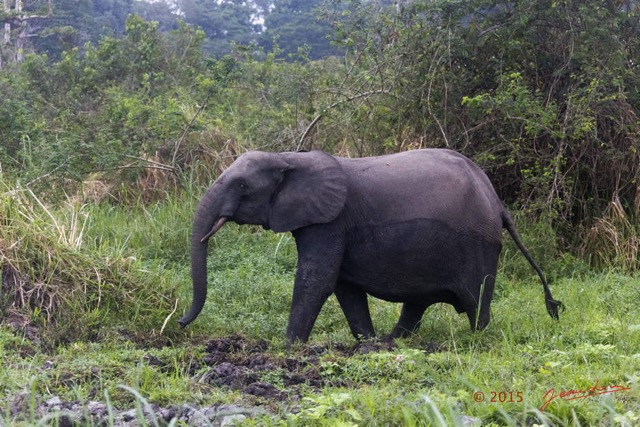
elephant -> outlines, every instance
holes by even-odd
[[[466,313],[472,330],[482,330],[488,325],[499,256],[502,246],[502,228],[506,230],[542,281],[547,312],[557,320],[564,303],[554,300],[542,271],[523,244],[512,219],[482,169],[466,157],[452,150],[432,148],[364,158],[342,158],[320,151],[278,153],[254,151],[244,153],[216,179],[199,201],[193,222],[191,246],[191,273],[193,292],[191,308],[179,321],[182,327],[193,321],[202,310],[207,295],[207,242],[227,221],[258,225],[276,232],[291,232],[295,240],[298,260],[286,336],[287,343],[307,342],[319,312],[329,296],[334,293],[356,340],[376,337],[368,303],[368,295],[387,301],[403,303],[399,319],[388,337],[392,339],[407,336],[417,332],[425,309],[436,303],[449,303],[460,313]]]

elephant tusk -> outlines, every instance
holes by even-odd
[[[224,224],[227,220],[227,218],[225,217],[221,217],[217,221],[212,228],[200,241],[202,243],[206,242],[209,238],[215,234]]]

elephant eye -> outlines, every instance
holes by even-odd
[[[239,182],[238,185],[240,189],[245,189],[247,188],[247,184],[244,182]]]

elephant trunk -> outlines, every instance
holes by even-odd
[[[192,304],[189,312],[178,321],[181,326],[184,327],[193,321],[200,313],[204,305],[207,294],[207,259],[208,239],[224,224],[227,219],[226,217],[221,217],[214,213],[219,211],[211,206],[214,198],[208,193],[201,201],[198,207],[193,225],[191,245],[191,274],[193,286],[193,295]]]

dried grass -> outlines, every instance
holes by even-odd
[[[132,200],[140,200],[146,204],[166,199],[167,193],[174,193],[185,187],[182,172],[187,171],[189,173],[186,184],[202,184],[207,185],[233,163],[237,157],[245,151],[237,142],[225,136],[216,128],[191,133],[188,138],[188,144],[184,145],[183,151],[179,157],[181,163],[177,165],[171,165],[169,160],[157,152],[153,155],[148,155],[142,158],[137,158],[140,167],[144,169],[135,182],[129,183],[123,180],[118,191],[112,191],[113,183],[107,178],[103,179],[104,187],[103,199],[109,196],[121,201]]]
[[[147,165],[142,174],[137,180],[135,184],[143,201],[147,203],[153,202],[159,200],[164,199],[167,192],[175,192],[178,185],[177,174],[169,167],[162,167],[163,161],[159,154],[155,153],[144,158]]]
[[[109,199],[113,195],[111,195],[113,184],[98,176],[94,176],[82,182],[81,190],[82,196],[82,201],[88,203],[99,203]]]
[[[238,142],[220,132],[217,128],[212,128],[196,132],[190,135],[190,143],[191,149],[186,160],[192,169],[195,175],[196,182],[208,182],[213,178],[219,175],[234,162],[237,157],[246,151]]]
[[[626,271],[634,271],[639,269],[640,265],[638,257],[640,249],[640,229],[630,220],[617,196],[608,206],[602,217],[598,218],[585,235],[581,250],[582,256],[590,261],[591,265],[596,268],[610,268],[614,267],[621,268]],[[638,217],[640,207],[637,195],[634,215]],[[640,187],[638,193],[640,196]]]

